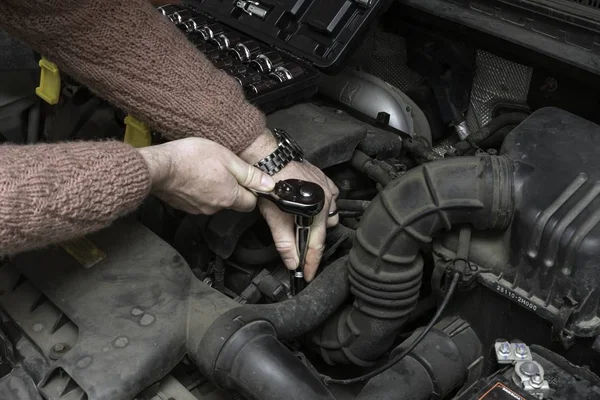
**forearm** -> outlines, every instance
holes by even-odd
[[[182,34],[155,11],[147,0],[29,0],[1,0],[0,5],[0,25],[58,64],[61,68],[102,97],[146,122],[159,131],[172,138],[198,136],[213,140],[237,153],[243,150],[264,130],[265,124],[262,113],[245,101],[241,88],[229,76],[213,67],[209,61],[192,46]]]
[[[151,185],[149,169],[139,152],[123,143],[116,142],[78,143],[31,145],[0,145],[0,254],[11,254],[74,238],[105,227],[117,218],[134,210],[149,193]]]

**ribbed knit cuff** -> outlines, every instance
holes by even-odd
[[[137,208],[150,191],[150,174],[145,161],[135,148],[120,142],[81,142],[75,143],[29,145],[0,145],[0,254],[13,253],[77,237],[104,227],[120,216],[124,215]]]

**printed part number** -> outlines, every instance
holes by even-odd
[[[508,289],[500,285],[496,285],[496,290],[510,299],[533,311],[537,311],[537,305]]]

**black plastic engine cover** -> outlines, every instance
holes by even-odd
[[[47,360],[47,366],[37,387],[46,399],[130,400],[142,390],[163,377],[182,359],[186,352],[186,334],[189,316],[193,307],[195,319],[203,320],[202,309],[219,309],[211,300],[211,293],[220,294],[195,280],[187,264],[175,250],[146,228],[130,220],[115,222],[110,228],[89,236],[89,246],[70,247],[74,255],[92,252],[95,247],[106,254],[106,259],[88,268],[83,267],[77,259],[58,246],[21,255],[0,269],[0,307],[36,346]],[[196,289],[207,291],[197,295],[198,303],[190,303]],[[62,347],[60,354],[55,351],[59,343]]]
[[[515,177],[516,212],[512,227],[510,265],[491,274],[481,274],[485,281],[493,289],[553,322],[555,330],[566,345],[574,337],[593,337],[600,333],[600,127],[592,123],[560,109],[546,108],[537,111],[511,133],[503,145],[502,154],[517,162]]]

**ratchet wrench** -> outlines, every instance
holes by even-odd
[[[266,199],[272,202],[281,210],[295,216],[296,234],[296,245],[298,250],[299,262],[299,266],[295,271],[291,271],[290,282],[291,294],[295,295],[301,291],[305,286],[304,271],[311,227],[314,217],[322,211],[325,201],[325,196],[323,188],[316,183],[292,179],[277,182],[272,192],[255,192],[258,196]]]

